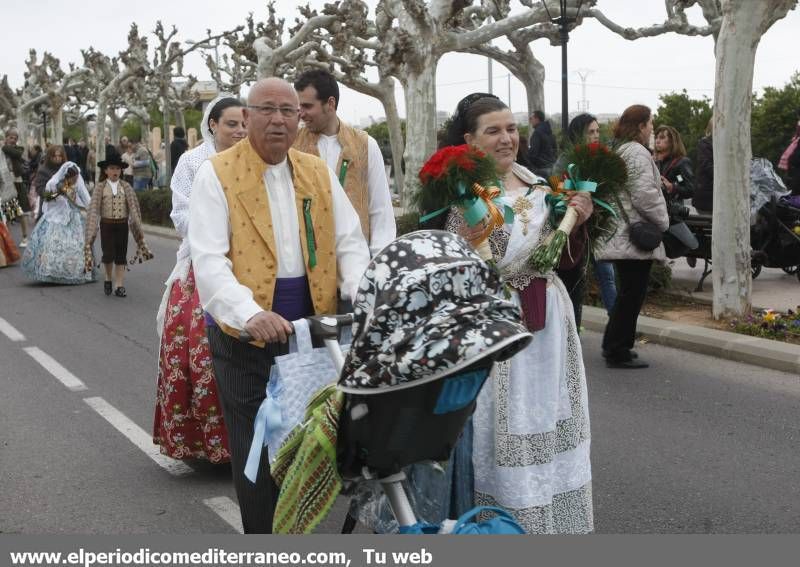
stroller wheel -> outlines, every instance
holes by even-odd
[[[751,267],[752,275],[752,279],[756,279],[760,274],[762,269],[762,265],[760,264],[752,264]]]
[[[786,274],[793,275],[798,274],[799,271],[800,273],[800,266],[789,266],[787,267],[782,267],[782,269]]]

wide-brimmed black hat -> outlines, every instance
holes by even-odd
[[[447,376],[490,356],[495,360],[507,359],[527,345],[533,337],[522,322],[520,309],[504,297],[499,275],[479,257],[462,237],[443,231],[418,231],[399,238],[385,247],[370,263],[362,279],[354,303],[353,340],[339,382],[339,388],[348,393],[375,394],[418,385]]]
[[[110,166],[117,166],[125,170],[130,165],[128,163],[121,159],[121,157],[117,155],[112,155],[111,157],[97,163],[97,166],[102,170]]]

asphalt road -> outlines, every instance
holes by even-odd
[[[36,284],[26,281],[17,267],[0,270],[0,316],[10,327],[0,328],[0,533],[53,534],[101,533],[105,534],[228,533],[236,530],[235,498],[227,468],[196,462],[184,464],[154,456],[158,452],[148,443],[152,425],[155,392],[157,344],[155,313],[178,246],[175,240],[148,237],[156,259],[133,267],[126,277],[127,298],[105,297],[99,283],[71,287]],[[613,371],[603,367],[599,354],[599,335],[589,332],[582,337],[590,389],[595,522],[598,533],[800,533],[799,428],[800,377],[649,344],[638,349],[653,365],[646,371]],[[345,504],[342,500],[319,531],[338,532]]]

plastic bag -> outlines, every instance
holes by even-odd
[[[255,483],[262,446],[267,445],[270,464],[274,462],[277,453],[289,434],[303,419],[307,405],[316,392],[337,380],[338,375],[331,357],[325,348],[313,348],[308,323],[304,318],[293,322],[295,332],[290,338],[290,354],[275,357],[266,391],[266,396],[259,409],[255,420],[254,435],[245,469],[245,476]]]
[[[774,170],[772,163],[768,160],[764,158],[753,158],[751,162],[750,175],[751,188],[750,193],[750,201],[751,207],[750,222],[752,226],[756,223],[758,212],[763,206],[771,201],[773,197],[777,199],[784,195],[789,193],[783,181]]]

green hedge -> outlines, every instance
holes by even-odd
[[[143,222],[147,224],[169,227],[174,227],[170,217],[172,206],[172,199],[171,190],[167,189],[157,189],[137,193],[141,210]]]

